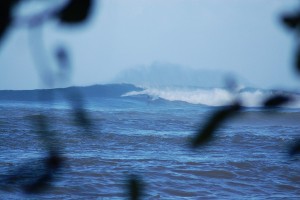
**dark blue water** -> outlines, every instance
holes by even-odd
[[[215,140],[200,149],[192,149],[189,142],[199,128],[207,121],[209,117],[217,108],[177,101],[169,101],[138,96],[134,97],[123,97],[90,98],[85,100],[85,108],[92,122],[92,128],[83,128],[74,122],[73,110],[67,101],[46,102],[42,103],[23,101],[1,101],[0,106],[0,173],[2,178],[19,167],[29,166],[32,170],[45,155],[47,151],[43,142],[35,131],[34,117],[41,115],[47,116],[50,131],[55,132],[56,144],[65,160],[65,164],[59,173],[49,189],[39,194],[24,194],[19,186],[0,190],[0,199],[124,199],[128,197],[126,184],[129,176],[133,174],[138,175],[144,184],[144,199],[247,199],[278,198],[297,199],[300,194],[300,157],[288,157],[289,145],[299,136],[300,130],[299,122],[300,114],[296,109],[287,109],[275,112],[249,108],[244,110],[217,130]]]

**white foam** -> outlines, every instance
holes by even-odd
[[[196,88],[190,89],[192,88],[146,88],[142,91],[135,91],[129,92],[123,95],[124,96],[148,95],[154,100],[159,98],[170,101],[181,101],[193,104],[198,104],[210,106],[223,106],[230,105],[237,97],[241,101],[243,106],[248,107],[260,107],[266,99],[272,95],[271,91],[268,92],[260,90],[255,90],[247,91],[247,90],[236,93],[232,93],[231,91],[221,88],[204,89]],[[300,108],[299,102],[297,103],[290,104],[284,107],[296,107]]]

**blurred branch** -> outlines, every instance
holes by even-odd
[[[52,7],[48,8],[47,8],[36,14],[27,16],[23,16],[15,19],[13,23],[14,26],[18,27],[22,27],[22,26],[30,28],[35,28],[33,27],[41,26],[47,21],[54,18],[55,17],[62,11],[67,4],[68,2],[68,0],[64,0]]]
[[[194,147],[195,148],[205,144],[210,141],[213,137],[215,132],[225,121],[226,120],[233,116],[236,112],[240,111],[241,107],[239,103],[236,103],[231,106],[226,107],[214,113],[210,119],[208,120],[204,126],[205,127],[201,127],[199,131],[197,132],[195,136],[192,140],[192,147]]]

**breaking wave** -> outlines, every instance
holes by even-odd
[[[257,89],[241,89],[237,92],[233,92],[229,90],[222,88],[212,88],[208,89],[200,88],[145,88],[144,90],[138,91],[134,91],[128,92],[122,95],[123,97],[144,95],[148,96],[153,100],[159,99],[163,99],[169,101],[180,101],[192,104],[199,104],[209,106],[223,106],[230,105],[234,100],[239,99],[244,107],[260,107],[266,99],[272,95],[280,93],[281,95],[285,92],[277,91],[269,91]],[[285,107],[292,108],[300,108],[300,96],[295,94],[293,95],[297,101],[289,104],[285,105]]]

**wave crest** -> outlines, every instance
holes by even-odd
[[[265,91],[257,89],[250,89],[252,90],[243,89],[236,93],[234,93],[229,90],[222,88],[214,88],[210,89],[196,88],[191,89],[189,88],[146,88],[141,91],[132,91],[127,93],[121,96],[134,96],[145,95],[149,96],[153,100],[159,99],[159,98],[170,101],[182,101],[188,103],[195,104],[199,104],[209,106],[224,106],[229,105],[238,97],[241,101],[243,106],[248,107],[260,107],[266,99],[275,93],[272,91]],[[296,107],[300,108],[300,104],[298,100],[297,103],[290,104],[285,107]]]

